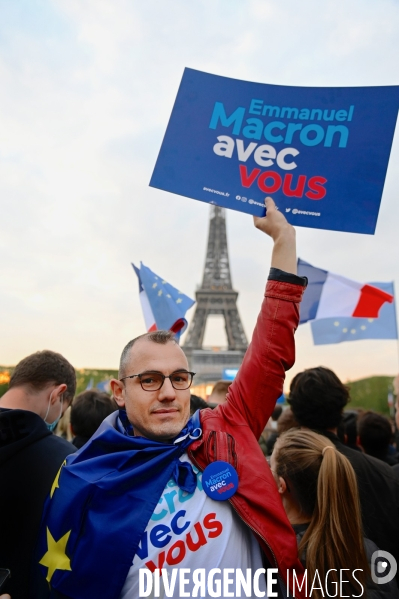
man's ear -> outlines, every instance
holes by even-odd
[[[67,385],[65,384],[60,384],[55,387],[51,392],[51,404],[53,405],[62,398],[63,400],[62,396],[65,392],[67,389]]]
[[[287,485],[285,479],[282,477],[278,477],[278,481],[277,485],[278,487],[278,492],[283,495],[283,494],[287,492]]]
[[[115,401],[118,405],[121,408],[125,407],[124,392],[123,394],[124,388],[124,384],[123,382],[116,379],[112,379],[110,382],[110,386],[112,391],[113,397]]]

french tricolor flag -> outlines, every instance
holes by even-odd
[[[378,318],[380,309],[385,302],[393,303],[394,296],[368,284],[363,284],[330,272],[317,268],[298,258],[298,275],[308,277],[308,286],[304,294],[300,309],[300,324],[316,319],[342,317]]]

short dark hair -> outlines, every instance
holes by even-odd
[[[271,416],[272,420],[277,421],[280,417],[283,411],[283,409],[281,405],[276,405],[273,411]]]
[[[22,386],[28,386],[37,391],[43,390],[47,385],[52,384],[59,385],[66,384],[67,388],[64,394],[64,400],[71,402],[76,392],[76,374],[73,367],[61,354],[48,350],[43,350],[30,355],[21,360],[16,366],[11,376],[9,384],[9,389]]]
[[[92,436],[106,417],[118,409],[116,402],[107,393],[96,390],[88,390],[77,395],[73,402],[71,409],[70,421],[74,435],[83,437],[88,439]]]
[[[358,418],[358,432],[360,443],[366,453],[382,460],[386,455],[392,439],[392,429],[389,420],[385,417],[373,411],[366,411]]]
[[[194,394],[190,394],[190,413],[191,415],[195,413],[198,409],[203,409],[208,408],[210,407],[208,403],[202,398]]]
[[[176,342],[175,333],[169,330],[156,330],[139,336],[133,339],[127,343],[122,352],[120,360],[119,371],[119,378],[122,378],[126,373],[125,371],[127,362],[129,357],[130,351],[134,344],[139,340],[144,338],[155,343],[162,344],[164,345],[170,341],[177,343]]]
[[[344,436],[344,443],[350,447],[357,447],[357,424],[360,413],[358,410],[344,410],[341,424],[342,428],[342,432]]]
[[[288,400],[295,418],[300,425],[315,430],[321,431],[336,427],[340,424],[342,417],[342,412],[349,400],[349,388],[342,383],[334,372],[327,368],[323,367],[319,367],[309,369],[297,374],[293,379],[290,386],[290,395]]]

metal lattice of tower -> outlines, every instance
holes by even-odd
[[[225,212],[224,208],[212,205],[211,210],[207,251],[203,279],[201,286],[196,293],[196,309],[184,345],[184,350],[190,354],[194,350],[202,350],[206,323],[209,315],[218,314],[223,315],[224,319],[229,352],[236,351],[245,353],[248,344],[237,307],[238,292],[233,289],[231,279],[227,242]]]

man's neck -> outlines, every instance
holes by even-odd
[[[16,387],[8,390],[0,399],[0,407],[3,408],[14,409],[18,409],[30,411],[40,415],[40,410],[37,404],[34,399],[24,387]]]

